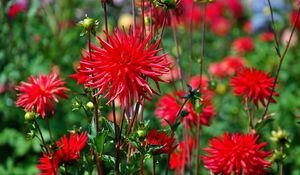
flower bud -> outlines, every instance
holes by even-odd
[[[31,121],[35,119],[35,112],[31,112],[29,111],[27,112],[26,112],[24,116],[26,122],[27,121]]]
[[[289,147],[289,145],[291,141],[287,132],[286,131],[279,128],[277,131],[272,131],[272,137],[271,135],[270,139],[275,142],[286,146],[287,147]]]
[[[211,90],[215,90],[217,86],[217,83],[214,81],[209,81],[209,89]]]
[[[226,91],[226,85],[224,84],[217,84],[216,88],[216,92],[220,94],[224,94]]]
[[[93,109],[94,108],[94,104],[90,101],[86,104],[86,107],[89,109]]]
[[[154,6],[160,6],[165,9],[170,9],[177,8],[177,7],[181,0],[155,0],[152,2],[156,5]]]
[[[139,138],[145,138],[146,136],[146,132],[142,129],[138,129],[137,132]]]
[[[87,17],[86,18],[78,23],[79,25],[85,29],[90,29],[94,26],[95,22],[95,20],[91,18]]]

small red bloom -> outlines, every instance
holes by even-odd
[[[162,132],[158,133],[156,129],[152,129],[148,134],[146,138],[147,140],[147,144],[153,146],[161,146],[163,147],[158,150],[154,151],[153,155],[154,154],[161,154],[163,153],[168,154],[172,153],[174,149],[175,149],[177,145],[173,145],[175,141],[174,135],[173,133],[170,137],[164,132]]]
[[[191,137],[187,139],[186,140],[179,143],[179,151],[173,152],[170,157],[170,165],[169,163],[170,169],[175,169],[175,173],[177,174],[177,173],[181,172],[181,171],[191,159],[192,154],[193,156],[193,151],[195,147],[195,139]]]
[[[41,163],[37,165],[37,167],[40,171],[43,171],[38,175],[57,175],[59,166],[63,163],[69,162],[80,159],[80,152],[85,146],[88,139],[87,137],[87,133],[85,132],[79,135],[77,134],[70,133],[70,137],[68,140],[65,134],[61,140],[62,141],[58,141],[57,140],[56,145],[59,149],[50,156],[46,155],[48,154],[43,153],[43,157],[39,159],[39,163]]]
[[[145,39],[140,38],[141,32],[133,33],[131,27],[127,35],[124,28],[122,32],[116,28],[112,35],[106,34],[108,41],[108,43],[100,37],[98,37],[101,47],[92,44],[93,53],[91,59],[88,53],[80,62],[80,67],[77,74],[73,75],[72,77],[77,79],[79,83],[83,83],[88,87],[98,89],[97,94],[102,94],[109,99],[109,103],[119,97],[121,106],[124,108],[129,101],[129,107],[132,107],[134,100],[140,101],[140,97],[150,100],[156,91],[148,84],[148,80],[153,80],[159,90],[159,82],[162,81],[159,77],[168,72],[168,65],[165,59],[165,55],[156,55],[162,50],[156,48],[159,46],[160,40],[153,44],[151,44],[152,34],[148,35]]]
[[[162,80],[166,82],[170,82],[175,81],[179,79],[179,72],[180,68],[179,68],[174,60],[171,56],[167,55],[165,58],[166,65],[167,64],[169,64],[169,70],[165,75],[164,73],[161,77]]]
[[[56,146],[60,148],[56,153],[56,154],[60,159],[63,162],[67,162],[75,160],[80,158],[80,152],[85,146],[88,139],[87,134],[86,132],[83,133],[79,135],[78,134],[77,132],[76,134],[70,133],[70,134],[69,140],[65,134],[61,139],[61,141],[57,141],[56,144]]]
[[[243,13],[243,7],[240,0],[225,0],[223,3],[225,4],[223,5],[227,7],[229,12],[231,13],[233,17],[237,19],[242,17]]]
[[[174,92],[174,96],[167,94],[161,98],[158,102],[156,106],[155,115],[162,119],[162,123],[163,125],[167,125],[167,123],[163,120],[167,120],[172,124],[174,124],[176,120],[177,114],[179,110],[181,105],[180,101],[180,97],[184,96],[183,92]],[[194,111],[192,103],[190,102],[187,103],[184,108],[188,113],[189,114],[182,119],[183,124],[188,124],[189,126],[193,124],[197,125],[197,118],[200,117],[200,122],[204,125],[209,125],[209,120],[216,115],[214,108],[209,99],[205,97],[203,97],[204,102],[203,100],[204,105],[203,109],[199,116],[199,114],[198,114]]]
[[[209,148],[202,149],[209,155],[203,155],[202,158],[204,163],[204,167],[212,171],[216,174],[221,174],[228,175],[232,173],[239,175],[243,174],[248,175],[259,175],[266,174],[269,172],[265,169],[271,167],[271,163],[265,160],[267,158],[271,156],[272,152],[268,151],[261,151],[267,145],[267,141],[259,144],[257,143],[259,136],[252,134],[240,134],[236,133],[231,136],[227,133],[224,133],[222,138],[215,137],[211,140],[209,140]]]
[[[14,18],[21,12],[25,11],[27,8],[27,1],[25,0],[21,0],[23,1],[19,1],[9,7],[8,13],[9,17]]]
[[[293,11],[290,16],[290,21],[291,25],[294,25],[295,21],[296,23],[296,27],[299,31],[300,29],[300,19],[299,17],[297,21],[296,22],[297,12],[298,11]]]
[[[243,57],[233,56],[227,56],[220,62],[211,63],[209,66],[209,72],[213,75],[220,78],[223,78],[229,75],[233,75],[238,70],[245,65],[245,60]]]
[[[274,36],[273,32],[263,32],[265,33],[261,33],[259,36],[259,39],[263,42],[270,42],[274,40]]]
[[[26,110],[31,111],[34,107],[37,113],[38,113],[44,118],[46,114],[46,108],[48,108],[52,114],[53,116],[54,112],[53,102],[58,103],[57,95],[58,96],[62,98],[67,98],[65,91],[66,91],[70,90],[65,87],[64,88],[65,82],[57,78],[59,77],[55,74],[50,74],[46,76],[44,74],[40,74],[39,78],[32,76],[29,79],[29,83],[23,82],[19,83],[22,85],[16,87],[16,90],[20,92],[21,93],[17,94],[17,98],[16,105],[19,107],[24,107]]]
[[[233,43],[233,48],[237,53],[242,54],[243,54],[253,51],[254,49],[255,48],[253,39],[250,37],[243,37],[236,39]]]
[[[258,101],[260,101],[265,107],[265,100],[268,100],[270,95],[273,84],[275,79],[273,77],[269,77],[269,73],[264,73],[264,72],[260,70],[256,70],[255,68],[249,69],[251,68],[245,68],[243,69],[238,71],[236,77],[231,77],[231,81],[230,85],[234,88],[233,91],[236,96],[243,96],[245,102],[248,100],[253,100],[254,104],[258,107]],[[276,103],[276,101],[272,98],[269,102]],[[273,96],[277,96],[279,95],[275,92],[274,91]]]
[[[227,19],[223,17],[219,17],[215,19],[211,24],[211,28],[212,32],[213,32],[219,36],[226,36],[228,34],[230,30],[232,25],[230,20]]]
[[[58,160],[57,156],[52,156],[52,158],[48,158],[50,157],[46,155],[48,154],[43,153],[43,158],[42,156],[39,160],[40,165],[39,163],[36,167],[41,171],[43,171],[37,175],[57,175],[58,173],[58,169],[60,165],[58,164],[60,164],[60,160]]]

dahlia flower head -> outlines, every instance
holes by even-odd
[[[97,93],[95,95],[103,94],[105,98],[109,99],[108,104],[117,98],[119,98],[121,107],[125,108],[128,103],[130,108],[131,108],[135,100],[140,103],[141,98],[151,100],[152,96],[157,93],[147,82],[152,79],[155,83],[158,90],[159,90],[159,82],[164,82],[159,77],[168,72],[169,68],[168,62],[165,61],[166,54],[158,55],[158,53],[163,49],[158,49],[160,43],[160,39],[154,43],[151,43],[152,35],[150,34],[143,39],[140,31],[133,33],[131,26],[128,33],[126,33],[124,27],[121,32],[117,27],[111,35],[106,32],[107,41],[98,36],[100,47],[93,45],[91,46],[92,52],[90,57],[89,53],[86,51],[80,62],[80,66],[78,69],[78,73],[71,75],[71,78],[77,79],[78,83],[90,88],[97,89]]]
[[[231,135],[227,133],[224,133],[221,138],[215,137],[211,140],[209,140],[209,147],[203,149],[206,155],[201,156],[204,163],[205,168],[211,170],[214,174],[230,175],[232,172],[236,175],[243,175],[241,174],[250,175],[261,175],[266,174],[270,171],[266,170],[271,167],[271,162],[266,161],[265,159],[270,157],[273,153],[270,151],[265,151],[261,150],[267,145],[267,142],[257,143],[260,136],[253,134],[241,134],[235,133]]]
[[[234,95],[239,96],[243,96],[243,101],[244,103],[248,100],[253,102],[257,108],[260,101],[263,106],[266,106],[265,100],[266,101],[269,99],[275,79],[274,77],[269,77],[270,73],[264,73],[264,72],[260,70],[256,70],[255,68],[244,68],[240,70],[238,70],[236,77],[231,77],[231,81],[230,86],[232,86]],[[271,103],[276,103],[275,99],[272,97],[270,100]],[[279,94],[277,94],[274,90],[273,95],[274,96],[279,96]]]
[[[155,115],[161,119],[162,119],[162,125],[166,126],[167,124],[166,120],[173,124],[175,123],[177,115],[183,101],[182,101],[181,97],[184,95],[182,91],[178,91],[180,92],[174,92],[174,95],[168,94],[168,93],[164,96],[157,102],[155,111]],[[216,115],[215,109],[211,102],[209,98],[203,96],[203,100],[204,106],[200,114],[197,113],[193,108],[193,106],[191,102],[187,102],[187,103],[183,109],[184,110],[188,112],[188,115],[184,117],[183,118],[182,120],[183,124],[187,124],[188,126],[192,126],[192,124],[197,125],[198,117],[200,117],[200,120],[201,124],[208,126],[210,124],[210,120]]]
[[[169,136],[163,131],[159,133],[156,129],[150,130],[146,137],[146,141],[147,145],[154,146],[163,146],[159,149],[154,151],[153,154],[155,154],[155,155],[164,153],[166,154],[170,154],[173,152],[177,145],[174,145],[175,139],[173,134],[170,136]]]
[[[80,157],[80,152],[85,146],[88,139],[87,134],[88,133],[84,132],[79,135],[78,133],[72,134],[74,133],[70,133],[69,140],[66,135],[63,136],[60,141],[56,141],[56,145],[59,149],[55,152],[51,151],[52,156],[50,156],[45,153],[43,153],[43,157],[40,158],[37,167],[40,171],[43,171],[38,175],[54,175],[58,174],[58,169],[61,164],[65,163],[69,163],[73,161],[78,160]]]
[[[57,103],[59,102],[57,97],[67,98],[66,91],[68,91],[68,88],[64,87],[65,83],[63,80],[59,79],[57,74],[53,74],[45,75],[41,73],[40,74],[39,78],[35,77],[34,75],[29,78],[29,83],[21,81],[20,86],[16,86],[16,90],[20,92],[17,95],[16,106],[21,107],[28,111],[32,111],[33,109],[38,113],[44,118],[46,115],[47,108],[54,116],[54,102]]]

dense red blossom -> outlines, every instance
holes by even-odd
[[[212,32],[213,32],[219,36],[224,36],[228,35],[228,34],[231,29],[232,24],[231,21],[224,17],[218,17],[218,19],[217,17],[211,25],[211,28]]]
[[[37,175],[57,175],[58,173],[58,169],[60,165],[60,161],[56,155],[55,157],[55,155],[50,158],[47,154],[43,153],[43,156],[39,159],[39,163],[36,167],[42,172]]]
[[[235,74],[237,70],[244,66],[246,61],[245,60],[243,57],[235,56],[227,56],[220,62],[211,63],[209,66],[209,72],[214,76],[221,78]]]
[[[66,94],[65,92],[69,90],[65,86],[64,88],[65,83],[62,79],[61,81],[56,74],[50,74],[48,75],[40,74],[39,78],[32,76],[29,79],[29,83],[23,82],[19,83],[22,85],[16,87],[16,90],[20,92],[17,94],[17,98],[16,105],[19,107],[23,107],[27,110],[31,112],[34,107],[37,113],[38,113],[44,118],[46,114],[46,109],[48,108],[52,114],[53,116],[54,112],[54,109],[53,102],[58,103],[58,98],[56,97],[67,98]]]
[[[157,55],[162,49],[157,49],[161,40],[159,40],[153,44],[151,44],[152,35],[151,34],[142,39],[140,30],[134,33],[130,27],[128,34],[126,33],[124,28],[121,32],[117,27],[112,35],[105,33],[108,40],[107,42],[100,37],[97,37],[100,43],[101,47],[92,44],[92,57],[91,59],[88,53],[80,62],[80,67],[77,74],[73,75],[72,77],[77,79],[79,83],[83,83],[88,87],[98,89],[96,95],[103,94],[105,99],[106,98],[110,99],[108,103],[117,98],[121,99],[120,100],[121,107],[125,107],[127,102],[131,108],[134,100],[140,101],[140,98],[151,99],[154,93],[158,93],[148,84],[148,80],[153,80],[159,90],[160,76],[168,72],[168,64],[165,60],[165,55]]]
[[[159,134],[155,128],[148,133],[146,138],[147,142],[148,145],[155,146],[163,146],[159,149],[154,151],[153,154],[163,154],[161,153],[169,154],[173,152],[177,145],[173,145],[175,141],[174,135],[173,133],[170,137],[164,132],[160,132]]]
[[[243,96],[245,103],[247,100],[252,101],[252,99],[254,103],[258,108],[258,102],[260,101],[264,106],[266,105],[265,100],[268,100],[270,96],[272,87],[275,80],[273,77],[269,77],[269,73],[264,73],[264,72],[260,70],[256,70],[255,68],[249,69],[251,68],[245,68],[243,69],[238,71],[236,77],[231,77],[231,81],[230,85],[234,88],[233,91],[236,96]],[[271,97],[270,102],[274,103],[276,102],[273,97],[272,99]],[[278,96],[277,92],[273,92],[273,96]]]
[[[44,153],[43,152],[43,157],[40,158],[39,161],[40,164],[37,165],[37,168],[41,171],[40,175],[54,175],[58,174],[58,170],[59,166],[63,163],[68,163],[72,161],[78,160],[80,157],[80,152],[85,146],[88,139],[87,134],[86,132],[82,133],[79,136],[77,132],[76,134],[70,133],[69,139],[68,139],[65,134],[61,139],[61,141],[56,141],[56,145],[59,149],[50,156]]]
[[[261,33],[259,36],[259,39],[263,42],[270,42],[274,40],[274,33],[272,32],[263,32],[265,33]]]
[[[180,92],[174,92],[174,96],[170,94],[167,94],[160,99],[156,105],[155,113],[158,117],[162,119],[162,123],[163,125],[167,125],[168,124],[164,121],[167,120],[173,124],[175,123],[177,114],[179,110],[181,105],[180,101],[182,101],[181,97],[184,95],[182,91]],[[184,108],[188,113],[189,114],[182,119],[183,124],[187,124],[190,126],[193,124],[197,124],[198,117],[200,117],[200,122],[204,125],[209,125],[209,123],[210,119],[214,117],[216,113],[214,107],[211,103],[209,99],[205,96],[203,99],[204,106],[202,111],[199,115],[194,111],[193,106],[191,102],[187,102],[187,103]]]
[[[250,37],[240,37],[242,38],[237,38],[233,43],[233,47],[234,51],[235,51],[240,54],[243,54],[253,51],[255,48],[254,42],[252,38]]]
[[[175,172],[178,173],[182,171],[190,160],[191,160],[191,156],[193,155],[193,150],[194,150],[196,145],[195,143],[195,139],[191,137],[179,143],[179,147],[178,145],[179,150],[172,153],[170,157],[170,164],[169,162],[170,169],[175,169]]]
[[[300,29],[300,19],[299,17],[297,21],[296,22],[297,12],[298,11],[293,11],[292,13],[291,11],[290,20],[291,25],[294,25],[295,21],[296,23],[296,27],[299,31]]]
[[[202,156],[205,168],[210,169],[213,173],[218,174],[230,175],[232,173],[239,175],[245,174],[246,175],[258,175],[267,174],[268,172],[266,169],[271,167],[271,163],[265,160],[266,158],[270,157],[272,153],[269,151],[261,151],[267,144],[267,142],[257,143],[259,136],[252,134],[240,134],[236,133],[231,136],[227,133],[224,133],[221,138],[215,137],[211,140],[209,140],[209,147],[202,149],[208,154]]]
[[[25,0],[21,0],[23,1],[18,1],[9,7],[8,12],[9,17],[14,18],[21,12],[25,11],[26,10],[28,5],[27,6],[27,1]]]

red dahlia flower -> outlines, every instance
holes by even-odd
[[[253,100],[254,104],[258,107],[258,101],[260,101],[265,107],[265,100],[268,100],[270,96],[272,87],[275,79],[273,77],[269,77],[269,73],[264,73],[264,72],[260,70],[256,70],[255,68],[249,69],[251,68],[245,68],[243,69],[238,71],[236,77],[231,77],[231,81],[230,86],[234,87],[233,91],[236,96],[243,96],[245,102],[248,100]],[[269,102],[276,103],[276,102],[272,97]],[[277,92],[273,92],[273,96],[278,96]]]
[[[148,145],[155,146],[161,146],[163,147],[159,149],[155,151],[154,150],[154,154],[163,154],[161,153],[170,154],[175,149],[177,145],[173,146],[173,145],[175,141],[174,135],[173,133],[170,137],[164,132],[158,133],[156,129],[152,129],[148,134],[146,138],[147,142]]]
[[[274,36],[273,32],[263,32],[265,33],[261,33],[259,36],[259,39],[263,42],[270,42],[274,40]]]
[[[14,18],[21,12],[25,11],[27,9],[28,5],[27,1],[25,0],[20,1],[20,0],[18,1],[9,7],[8,12],[9,17]]]
[[[149,100],[156,91],[148,84],[148,80],[153,80],[159,90],[159,81],[163,81],[159,77],[168,71],[168,64],[165,60],[165,55],[156,55],[162,50],[158,48],[160,40],[153,44],[151,44],[152,34],[148,35],[145,39],[140,38],[141,32],[133,33],[131,27],[127,35],[124,28],[121,32],[117,27],[111,36],[106,32],[108,43],[100,37],[98,37],[101,47],[92,44],[92,57],[91,59],[88,53],[80,62],[80,67],[77,74],[71,76],[77,79],[79,83],[83,83],[87,86],[98,90],[96,95],[101,94],[109,98],[109,103],[113,100],[119,97],[122,108],[125,107],[128,101],[131,108],[134,100],[140,101],[141,96],[142,97]]]
[[[63,163],[69,162],[80,159],[80,152],[85,146],[88,139],[87,137],[87,133],[85,132],[79,135],[76,133],[77,134],[70,133],[70,136],[69,141],[66,136],[65,134],[62,139],[61,137],[61,142],[57,141],[56,145],[59,149],[50,156],[44,153],[43,152],[43,157],[39,159],[40,164],[37,165],[37,168],[41,171],[43,172],[38,175],[57,175],[59,166]]]
[[[237,38],[233,43],[233,48],[237,53],[242,54],[243,54],[253,51],[255,47],[253,39],[250,37],[240,37],[242,38]]]
[[[46,76],[44,74],[40,74],[39,78],[32,76],[29,79],[29,83],[23,82],[19,83],[22,85],[16,87],[16,90],[20,92],[21,93],[17,94],[17,98],[16,105],[19,107],[24,107],[26,110],[31,111],[34,107],[37,113],[38,113],[44,118],[46,114],[46,108],[48,108],[52,114],[53,116],[54,112],[53,102],[58,103],[57,95],[58,96],[62,98],[67,98],[65,91],[66,91],[70,90],[65,87],[64,88],[65,82],[62,80],[58,79],[58,75],[54,74],[50,74]]]
[[[164,121],[167,120],[172,124],[174,124],[176,120],[176,117],[181,105],[180,100],[182,100],[183,99],[179,99],[184,95],[182,92],[174,92],[174,96],[170,95],[172,94],[167,94],[161,98],[158,102],[156,106],[155,115],[162,119],[162,123],[163,125],[167,125],[168,124]],[[188,113],[189,114],[182,119],[183,123],[188,125],[197,124],[197,118],[200,117],[200,122],[204,125],[209,125],[209,122],[211,118],[215,116],[215,110],[209,99],[205,97],[203,97],[204,101],[204,106],[200,115],[198,114],[194,111],[192,103],[190,102],[187,103],[184,108]]]
[[[211,28],[212,32],[213,32],[219,36],[225,37],[224,36],[228,35],[228,34],[231,29],[232,24],[231,21],[224,17],[219,17],[215,19],[211,24]]]
[[[203,155],[202,157],[204,164],[205,168],[210,169],[213,173],[218,174],[230,175],[232,173],[239,175],[245,174],[246,175],[259,175],[266,174],[269,172],[265,169],[271,167],[271,163],[265,160],[266,158],[271,156],[272,153],[269,151],[262,151],[263,147],[267,146],[267,142],[265,142],[258,144],[257,141],[259,137],[258,135],[250,134],[240,134],[236,133],[231,136],[227,133],[224,133],[222,138],[215,137],[209,141],[210,147],[202,149],[209,155]]]

